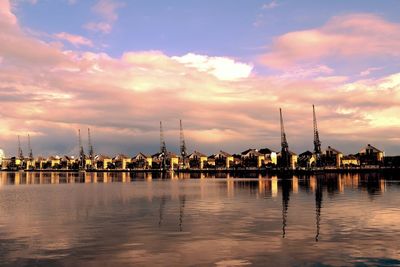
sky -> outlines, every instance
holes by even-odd
[[[210,154],[220,150],[236,153],[252,148],[280,149],[279,107],[283,110],[284,122],[290,150],[299,153],[313,149],[312,105],[315,104],[322,147],[332,146],[346,154],[355,153],[369,143],[385,151],[387,155],[400,155],[400,34],[400,0],[303,1],[293,0],[179,0],[170,1],[86,0],[0,0],[0,147],[8,156],[17,154],[17,135],[21,136],[22,149],[27,153],[27,135],[30,134],[34,155],[72,155],[78,153],[78,128],[82,131],[83,144],[87,146],[87,128],[91,128],[92,138],[96,153],[110,155],[121,153],[133,156],[141,151],[150,154],[159,151],[159,121],[163,121],[164,133],[168,150],[178,153],[179,148],[179,118],[183,121],[184,132],[189,152],[195,150]]]

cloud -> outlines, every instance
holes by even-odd
[[[330,67],[322,64],[310,64],[307,69],[297,69],[291,73],[300,78],[259,75],[252,73],[252,66],[223,56],[219,57],[192,54],[171,56],[161,51],[127,51],[121,56],[113,56],[103,53],[70,50],[29,35],[21,29],[11,11],[2,9],[1,22],[9,26],[0,32],[0,55],[2,59],[0,77],[0,146],[9,155],[15,152],[16,135],[30,133],[35,154],[77,154],[76,129],[91,127],[96,153],[112,154],[125,153],[131,156],[139,151],[150,153],[158,151],[159,130],[158,121],[163,120],[168,149],[176,152],[179,148],[179,118],[183,119],[186,139],[189,150],[197,149],[205,153],[212,153],[220,149],[233,153],[252,147],[270,147],[278,150],[280,142],[278,107],[283,108],[288,139],[291,150],[301,152],[312,147],[312,116],[311,103],[316,105],[321,138],[324,146],[331,145],[347,153],[354,153],[365,143],[372,143],[392,154],[399,153],[398,137],[400,133],[397,116],[400,112],[400,74],[396,73],[383,77],[349,81],[335,73]]]
[[[275,8],[279,6],[276,0],[274,0],[268,3],[264,4],[263,3],[262,9],[271,9]]]
[[[84,25],[84,28],[96,32],[101,32],[107,34],[111,32],[113,24],[118,18],[117,10],[123,7],[124,3],[112,0],[98,0],[98,2],[92,7],[92,11],[101,17],[101,21],[95,22],[90,22]]]
[[[112,22],[117,20],[118,16],[117,11],[118,9],[123,7],[124,5],[123,3],[112,0],[99,0],[92,8],[93,11],[107,21],[108,21]]]
[[[0,1],[0,24],[1,28],[2,28],[7,25],[14,25],[17,23],[17,19],[15,15],[12,13],[11,8],[11,4],[9,0],[2,0],[4,1]]]
[[[368,76],[373,72],[378,71],[376,70],[380,70],[383,68],[381,67],[371,67],[366,69],[362,71],[361,71],[359,75],[362,76]]]
[[[232,59],[223,57],[211,57],[203,55],[199,55],[191,53],[185,55],[180,57],[173,57],[173,59],[187,66],[195,68],[203,72],[208,72],[216,77],[221,80],[237,80],[243,78],[247,78],[250,76],[253,66],[245,63],[236,62]]]
[[[76,47],[82,46],[86,46],[93,47],[93,45],[92,41],[82,36],[71,34],[65,32],[61,32],[54,35],[58,39],[66,41],[70,43]]]
[[[301,66],[303,67],[298,66],[286,69],[283,74],[279,75],[280,78],[293,78],[297,79],[302,78],[313,77],[317,76],[322,75],[332,74],[334,71],[333,69],[325,65],[318,65],[314,66]],[[322,78],[326,78],[326,75],[325,77]]]
[[[269,52],[262,57],[262,62],[268,66],[274,68],[285,68],[294,64],[316,62],[322,59],[331,58],[340,58],[345,60],[351,58],[400,57],[400,51],[396,48],[400,46],[400,24],[389,22],[378,16],[370,14],[351,14],[335,17],[330,20],[322,27],[313,29],[286,33],[276,38],[273,43]]]
[[[95,32],[101,32],[105,34],[106,34],[110,33],[112,29],[112,25],[110,23],[102,22],[94,23],[96,22],[91,22],[84,25],[85,30],[86,29]]]

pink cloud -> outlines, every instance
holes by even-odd
[[[15,15],[12,13],[10,0],[2,0],[0,3],[0,25],[3,27],[8,24],[14,25],[17,23],[17,19]]]
[[[400,149],[397,139],[400,133],[400,128],[395,126],[398,121],[400,94],[400,74],[396,73],[377,79],[366,79],[349,82],[341,76],[335,76],[330,68],[323,65],[318,66],[309,74],[306,69],[298,79],[270,76],[250,75],[245,79],[222,79],[210,74],[210,58],[204,54],[199,68],[197,60],[184,64],[161,51],[128,51],[120,57],[113,57],[107,54],[81,51],[65,51],[62,46],[55,46],[28,35],[16,25],[0,33],[0,55],[3,59],[0,75],[0,147],[5,149],[7,154],[14,154],[16,134],[32,133],[32,140],[36,153],[50,154],[76,153],[76,129],[90,127],[93,133],[96,151],[100,153],[113,154],[121,152],[132,155],[143,149],[147,154],[158,150],[158,121],[163,120],[168,149],[178,151],[179,129],[179,119],[183,118],[189,150],[197,149],[209,153],[221,149],[236,153],[251,147],[268,147],[279,149],[279,127],[278,108],[283,107],[290,149],[301,152],[312,147],[312,123],[311,104],[316,104],[323,146],[332,145],[346,153],[355,152],[363,143],[373,143],[382,148]],[[240,62],[229,61],[233,69]]]
[[[307,30],[292,32],[276,37],[269,52],[262,57],[263,63],[273,68],[285,68],[300,63],[309,62],[315,62],[323,58],[340,57],[340,58],[377,57],[390,56],[399,57],[400,53],[396,47],[400,47],[400,24],[393,23],[389,22],[378,16],[370,14],[351,14],[349,15],[337,16],[328,21],[324,26],[318,28]]]
[[[102,22],[94,23],[96,22],[91,22],[84,25],[85,30],[86,29],[95,32],[101,32],[106,34],[111,32],[112,28],[112,26],[110,23]]]
[[[99,0],[92,8],[94,12],[98,14],[106,20],[112,22],[116,20],[117,20],[118,16],[117,12],[116,12],[118,9],[123,7],[124,5],[123,3],[112,0]]]
[[[58,39],[66,41],[77,47],[82,46],[87,46],[92,47],[93,45],[92,41],[82,36],[71,34],[65,32],[61,32],[54,35]]]
[[[101,21],[97,22],[90,22],[84,25],[84,29],[85,28],[91,31],[97,32],[101,32],[107,34],[111,32],[113,24],[118,18],[117,10],[123,7],[124,3],[111,0],[99,0],[92,8],[93,12],[100,16]]]

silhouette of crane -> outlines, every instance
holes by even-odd
[[[316,106],[312,105],[313,109],[313,121],[314,139],[314,153],[316,157],[316,165],[319,166],[321,165],[321,144],[320,140],[319,135],[317,124],[317,120],[315,111],[315,107]]]
[[[81,135],[80,129],[78,129],[78,135],[79,151],[79,168],[81,169],[85,169],[86,157],[82,144]]]
[[[280,113],[280,117],[281,137],[281,152],[280,167],[283,168],[289,168],[290,166],[290,155],[289,148],[288,144],[284,127],[282,112],[281,108],[279,109]]]
[[[33,155],[33,151],[31,145],[30,136],[28,133],[28,144],[29,158],[31,160],[33,160],[34,156]]]
[[[166,170],[167,151],[166,144],[164,138],[164,133],[162,123],[160,120],[160,150],[162,163],[162,167],[161,165],[162,170]]]
[[[180,120],[180,151],[182,158],[183,167],[185,168],[186,167],[187,153],[186,145],[184,135],[182,123],[182,120]]]
[[[18,134],[18,158],[22,160],[24,159],[23,151],[21,147],[20,137]]]

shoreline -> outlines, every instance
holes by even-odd
[[[286,170],[269,168],[239,169],[183,169],[179,170],[143,169],[121,169],[99,170],[87,170],[67,169],[63,169],[55,170],[57,169],[14,170],[0,170],[0,172],[23,172],[27,173],[46,172],[57,172],[61,173],[74,172],[101,173],[172,173],[170,172],[177,173],[226,173],[237,174],[256,173],[294,175],[319,174],[340,173],[400,173],[400,167],[367,167],[363,168],[327,168],[305,169],[292,169]]]

